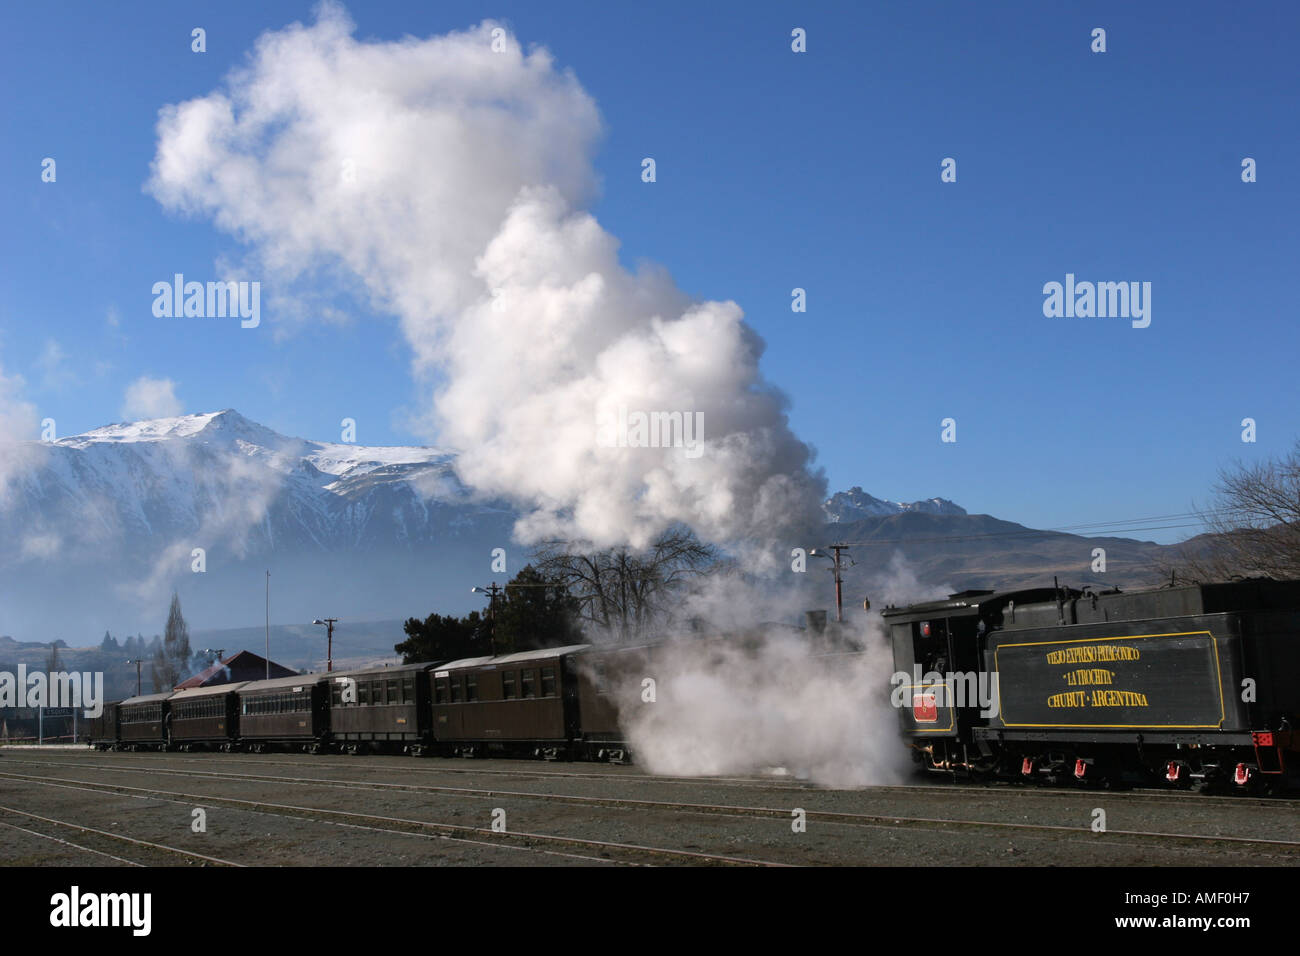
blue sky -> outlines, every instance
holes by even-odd
[[[1300,26],[1300,8],[1288,3],[1103,3],[655,4],[446,2],[351,4],[360,37],[425,36],[500,18],[524,44],[545,45],[597,102],[607,130],[595,160],[604,185],[592,212],[621,241],[624,263],[660,262],[693,297],[736,300],[768,345],[762,368],[790,397],[794,430],[815,446],[833,491],[857,484],[884,498],[948,497],[976,511],[1044,528],[1175,513],[1205,500],[1219,466],[1285,453],[1297,439],[1296,183],[1298,64],[1289,47]],[[264,31],[311,18],[310,3],[10,5],[0,16],[0,217],[0,368],[26,379],[25,396],[64,436],[119,419],[126,386],[141,376],[173,378],[185,412],[231,407],[284,433],[331,440],[350,416],[363,444],[418,442],[406,423],[419,396],[407,373],[410,351],[391,316],[358,312],[347,325],[321,323],[279,338],[271,312],[256,333],[217,323],[172,323],[152,316],[151,284],[178,271],[204,278],[241,247],[206,220],[176,218],[145,193],[159,107],[211,92]],[[1152,325],[1136,330],[1123,318],[1044,318],[1042,285],[1071,273],[1089,280],[1152,283]],[[640,182],[641,157],[656,157],[658,182]],[[807,29],[808,53],[790,52],[791,28]],[[957,443],[940,443],[940,419],[957,419]],[[807,289],[808,312],[791,313],[791,288]],[[956,158],[958,182],[940,183],[942,158]],[[1258,183],[1241,182],[1242,157],[1257,159]],[[190,52],[190,29],[207,30],[207,53]],[[1107,29],[1107,53],[1090,52],[1092,28]],[[41,159],[57,159],[57,183],[41,183]],[[1242,418],[1258,421],[1258,442],[1241,442]],[[1178,531],[1137,535],[1175,541]]]

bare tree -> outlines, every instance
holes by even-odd
[[[1223,581],[1245,577],[1300,578],[1300,441],[1294,449],[1283,458],[1250,465],[1237,462],[1232,468],[1221,470],[1214,488],[1216,498],[1212,507],[1200,513],[1209,533],[1186,542],[1175,561],[1167,563],[1164,570],[1171,575],[1204,582]]]
[[[539,550],[535,566],[541,574],[561,585],[578,602],[580,618],[626,642],[643,636],[655,625],[671,620],[671,607],[693,580],[706,576],[722,566],[717,549],[699,540],[688,528],[674,527],[664,532],[645,550],[633,550],[625,547],[595,551],[583,542],[554,542]]]

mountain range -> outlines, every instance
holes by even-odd
[[[263,618],[268,569],[271,617],[280,621],[346,615],[353,619],[383,620],[430,611],[441,601],[460,611],[474,604],[468,588],[489,582],[492,548],[506,547],[509,574],[522,567],[524,555],[509,542],[514,515],[507,507],[474,499],[456,478],[452,456],[433,448],[374,447],[306,441],[281,435],[231,410],[113,425],[56,441],[25,443],[0,509],[0,633],[72,639],[76,633],[135,632],[149,619],[163,620],[170,591],[178,590],[188,619],[221,628],[252,624]]]
[[[356,630],[368,636],[348,652],[357,657],[390,655],[404,617],[463,612],[483,604],[469,588],[510,578],[530,557],[510,539],[515,514],[505,503],[479,500],[457,479],[453,454],[429,447],[372,447],[289,438],[229,410],[111,425],[55,441],[23,443],[20,460],[0,498],[0,632],[27,641],[65,640],[74,647],[98,640],[106,628],[117,634],[161,632],[170,592],[177,589],[192,630],[217,642],[244,639],[257,651],[256,635],[214,631],[262,624],[269,581],[270,620],[285,626],[290,667],[316,663],[314,617],[387,623]],[[900,599],[971,587],[1009,587],[1051,580],[1129,585],[1148,582],[1166,546],[1124,538],[1089,538],[1035,529],[967,510],[943,497],[904,503],[882,500],[854,486],[825,500],[826,538],[851,544],[845,599],[859,604],[859,593]],[[1107,573],[1089,571],[1095,547],[1106,548]],[[822,598],[822,579],[809,574],[810,601]],[[506,572],[491,567],[496,548],[506,549]]]
[[[940,515],[967,515],[965,509],[946,499],[934,498],[907,503],[898,503],[873,497],[857,485],[848,491],[835,493],[822,504],[823,511],[829,523],[848,523],[870,517],[882,517],[905,513],[916,513]]]

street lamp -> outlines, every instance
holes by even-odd
[[[488,588],[472,587],[470,592],[481,594],[485,593],[489,595],[489,632],[491,656],[496,657],[495,644],[495,611],[497,598],[504,589],[494,582]]]
[[[328,643],[327,648],[327,672],[332,672],[332,637],[334,626],[338,620],[334,618],[328,618],[324,619],[314,619],[311,624],[326,626]]]

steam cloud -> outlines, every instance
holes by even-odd
[[[771,619],[785,615],[798,599],[795,589],[749,589],[726,577],[712,579],[686,602],[687,615],[723,621],[746,636],[739,641],[677,639],[648,648],[637,665],[613,675],[623,729],[637,761],[653,773],[689,776],[760,772],[777,769],[828,787],[853,787],[902,781],[908,761],[897,735],[897,714],[889,707],[890,648],[878,613],[851,616],[837,644],[813,651],[806,636]],[[657,699],[645,701],[642,680],[653,677]]]
[[[691,302],[660,269],[625,270],[618,261],[617,242],[583,209],[598,185],[590,158],[602,127],[595,105],[571,74],[560,70],[542,48],[528,52],[491,20],[465,32],[392,42],[360,42],[343,8],[326,3],[313,26],[295,25],[261,36],[246,68],[231,73],[224,89],[162,110],[149,190],[169,210],[205,216],[246,243],[259,269],[301,286],[344,268],[379,308],[396,313],[414,354],[414,371],[431,392],[427,424],[437,443],[459,449],[459,474],[477,492],[508,498],[525,510],[515,533],[525,543],[554,537],[639,547],[671,523],[686,523],[706,539],[721,544],[783,540],[786,529],[814,527],[825,480],[811,469],[811,452],[787,426],[785,399],[758,372],[763,345],[734,302]],[[598,418],[620,409],[703,414],[703,454],[689,458],[682,447],[603,447],[596,441]]]
[[[246,244],[255,267],[310,294],[327,277],[343,273],[379,308],[397,314],[430,399],[426,423],[437,444],[457,449],[459,477],[483,495],[510,499],[524,511],[514,531],[524,544],[550,538],[639,547],[676,522],[753,560],[806,541],[804,532],[820,527],[825,482],[786,420],[786,400],[758,371],[763,344],[734,302],[692,302],[661,269],[626,270],[618,260],[618,243],[584,208],[598,188],[591,158],[602,125],[592,98],[540,48],[525,53],[501,25],[488,21],[461,33],[392,42],[359,42],[342,7],[326,3],[311,27],[298,24],[261,36],[247,66],[231,74],[222,90],[162,110],[149,190],[168,210],[207,217]],[[655,662],[663,696],[628,727],[635,751],[654,771],[686,773],[744,772],[779,764],[829,783],[862,784],[892,777],[898,748],[887,706],[885,645],[861,635],[870,650],[831,667],[788,632],[770,631],[758,646],[708,651],[683,643],[667,646]],[[681,447],[610,447],[597,441],[598,420],[619,410],[702,413],[703,451],[696,457]],[[727,578],[694,597],[694,610],[736,624],[737,610],[786,618],[795,598]]]
[[[897,737],[897,717],[888,704],[889,649],[877,633],[864,632],[862,652],[812,655],[804,638],[772,628],[751,646],[675,641],[656,647],[647,672],[656,679],[656,701],[637,703],[639,687],[621,687],[621,699],[635,702],[623,709],[621,719],[636,761],[654,773],[687,776],[758,772],[778,769],[825,786],[852,787],[901,782],[908,757]]]

